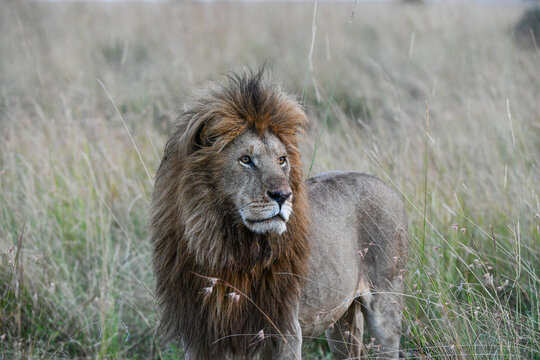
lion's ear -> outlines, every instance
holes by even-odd
[[[188,153],[194,153],[202,149],[213,147],[217,145],[219,149],[221,149],[244,131],[247,125],[241,118],[235,117],[209,116],[205,118],[193,119],[192,118],[184,135],[187,144],[189,144]]]
[[[203,148],[209,147],[213,145],[216,139],[211,135],[209,131],[211,127],[212,119],[206,119],[198,122],[193,130],[190,143],[191,143],[190,151],[193,153]]]

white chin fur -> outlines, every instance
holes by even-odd
[[[283,205],[280,210],[276,203],[266,207],[259,207],[253,208],[249,206],[239,210],[243,221],[247,228],[254,232],[263,234],[266,233],[276,233],[279,235],[283,234],[287,228],[286,223],[289,219],[292,209],[292,205],[290,201],[286,201]],[[251,219],[269,219],[267,220],[258,222]]]
[[[255,223],[251,223],[244,221],[245,225],[252,231],[258,233],[264,234],[265,233],[276,233],[279,235],[283,234],[286,230],[286,222],[281,219],[274,219],[265,222]]]

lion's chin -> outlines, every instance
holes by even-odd
[[[275,233],[279,235],[283,234],[286,230],[286,223],[284,219],[279,215],[277,215],[271,218],[262,220],[252,221],[244,219],[244,223],[248,229],[256,233],[264,234],[269,233]]]

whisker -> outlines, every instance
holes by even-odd
[[[240,207],[240,209],[243,209],[248,206],[252,204],[258,202],[256,201],[253,201],[249,202],[246,204]]]

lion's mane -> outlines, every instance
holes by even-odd
[[[308,231],[308,205],[296,135],[304,129],[307,119],[301,107],[260,71],[239,76],[231,74],[225,84],[215,84],[201,92],[180,116],[166,145],[163,158],[157,173],[152,199],[150,224],[157,299],[160,306],[160,332],[166,340],[178,338],[183,346],[200,359],[219,358],[223,353],[247,358],[253,356],[267,341],[281,341],[277,333],[288,334],[293,326],[293,309],[298,300],[303,279],[306,275],[309,250],[307,241]],[[261,135],[267,131],[275,134],[286,147],[291,168],[290,183],[293,193],[293,212],[287,224],[287,230],[282,236],[253,233],[229,216],[236,211],[215,185],[223,148],[249,128]],[[263,342],[256,336],[262,329],[267,338]]]

